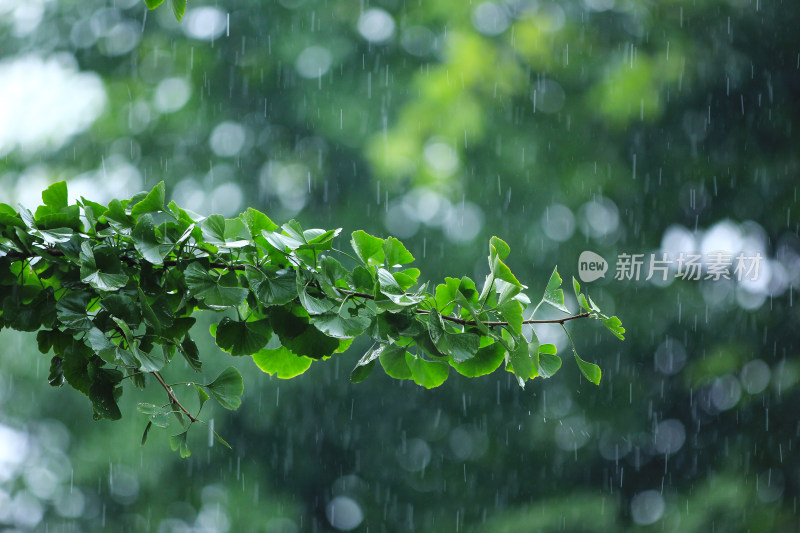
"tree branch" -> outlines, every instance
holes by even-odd
[[[563,325],[566,321],[590,317],[591,313],[586,312],[558,319],[534,319],[524,320],[522,324],[559,324]],[[441,315],[443,319],[458,324],[466,326],[477,326],[477,321],[464,319],[447,315]],[[230,265],[223,263],[211,262],[210,267],[214,268],[227,269],[241,271],[245,270],[246,265],[236,264]],[[375,300],[375,296],[371,294],[335,287],[340,292],[353,296],[371,300]],[[6,254],[6,257],[24,260],[34,257],[43,257],[42,255],[30,254],[11,251]],[[507,326],[510,324],[505,321],[487,321],[482,323],[487,326]],[[53,256],[59,257],[65,255],[59,250],[44,249],[41,251]],[[175,266],[185,261],[173,259],[171,260],[164,260],[163,266]],[[139,264],[133,259],[121,255],[120,260],[129,264],[134,265]],[[430,314],[428,310],[418,309],[414,311],[418,314]],[[159,379],[161,378],[156,374]]]
[[[163,387],[167,393],[171,403],[178,407],[189,419],[192,423],[198,421],[180,402],[174,394],[171,388],[164,380],[158,372],[152,372],[152,373]]]

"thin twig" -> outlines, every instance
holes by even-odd
[[[166,391],[171,402],[175,405],[188,417],[191,422],[195,422],[198,421],[180,402],[176,397],[172,391],[171,387],[165,382],[158,372],[152,372],[152,373],[160,383]]]
[[[583,318],[589,317],[591,313],[586,312],[558,319],[529,319],[522,322],[524,324],[563,324],[568,321]],[[477,321],[464,319],[447,315],[441,315],[442,319],[450,321],[462,325],[473,326],[477,326]],[[349,290],[336,287],[339,291],[349,295],[363,298],[373,300],[375,299],[374,295]],[[510,324],[506,321],[482,321],[482,324],[489,326],[506,326]],[[418,314],[429,314],[430,310],[424,310],[418,309],[414,312]]]
[[[522,322],[524,324],[563,324],[568,321],[578,319],[590,317],[591,313],[585,312],[578,314],[562,318],[550,319],[529,319]],[[230,264],[212,262],[208,265],[213,268],[241,271],[245,270],[247,266],[253,266],[246,264]],[[466,326],[478,326],[477,321],[464,319],[447,315],[441,315],[443,319],[458,324]],[[375,296],[371,294],[335,287],[338,291],[351,296],[358,297],[371,300],[375,300]],[[38,255],[12,251],[5,256],[15,259],[27,259]],[[485,321],[481,322],[487,327],[494,326],[507,326],[510,324],[506,321]],[[163,266],[167,267],[172,266],[176,266],[187,261],[185,260],[172,259],[174,260],[163,260]],[[44,249],[41,252],[46,252],[50,255],[59,257],[65,255],[60,250]],[[134,259],[122,256],[121,260],[131,265],[139,264]],[[415,309],[416,314],[429,314],[430,310]]]

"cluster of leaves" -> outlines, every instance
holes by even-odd
[[[561,323],[577,318],[596,317],[621,339],[624,332],[617,317],[606,317],[574,280],[572,284],[583,312],[560,319],[534,320],[532,316],[544,302],[568,314],[558,273],[555,269],[540,301],[527,320],[523,316],[531,301],[505,262],[510,248],[497,236],[490,239],[489,273],[480,291],[471,278],[447,278],[432,291],[418,281],[420,270],[408,266],[415,258],[397,238],[379,238],[358,230],[352,234],[353,255],[333,248],[340,230],[304,229],[294,219],[281,227],[253,208],[236,218],[200,217],[165,201],[165,184],[106,206],[84,199],[70,205],[64,181],[42,192],[43,204],[34,212],[0,203],[0,284],[2,299],[0,326],[35,333],[41,353],[53,352],[48,380],[53,387],[66,383],[90,397],[96,418],[119,419],[121,414],[117,403],[125,380],[142,389],[153,379],[168,392],[166,405],[140,404],[140,411],[150,417],[144,437],[152,425],[166,426],[169,415],[175,413],[186,428],[199,419],[184,407],[159,372],[179,354],[195,372],[201,369],[200,353],[190,334],[196,310],[222,311],[224,317],[210,328],[218,346],[233,356],[250,356],[262,371],[288,379],[303,373],[313,362],[345,351],[356,337],[368,336],[374,343],[352,371],[352,382],[364,380],[379,362],[388,375],[430,388],[443,384],[451,368],[470,378],[491,373],[502,365],[515,376],[522,387],[529,379],[550,377],[562,366],[554,345],[540,344],[530,323]],[[238,409],[243,388],[240,372],[231,366],[210,384],[193,384],[202,406],[211,396],[227,409]],[[582,374],[596,385],[600,380],[600,369],[574,354]],[[186,431],[172,438],[174,447],[186,456]]]

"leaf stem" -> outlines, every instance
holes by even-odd
[[[167,393],[171,403],[172,403],[176,406],[188,417],[191,422],[196,422],[199,420],[193,416],[180,402],[174,394],[171,387],[167,384],[158,372],[152,372],[152,373],[163,387]]]

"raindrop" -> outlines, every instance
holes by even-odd
[[[17,525],[26,529],[31,529],[38,524],[42,520],[44,513],[44,508],[38,499],[33,495],[26,491],[20,491],[15,496],[10,506],[12,510],[11,513],[13,522]]]
[[[400,464],[404,469],[412,472],[416,472],[424,469],[430,462],[432,455],[431,448],[427,442],[418,438],[411,438],[398,451],[398,460]]]
[[[661,454],[675,454],[684,444],[686,435],[684,425],[680,420],[674,419],[667,419],[659,423],[656,428],[654,438],[655,450]]]
[[[710,390],[710,398],[712,403],[718,410],[723,411],[730,409],[738,403],[741,395],[741,387],[737,378],[731,374],[727,374],[714,380]]]
[[[337,496],[326,506],[326,516],[331,525],[335,528],[344,531],[348,531],[354,529],[360,525],[364,517],[360,506],[355,500],[347,496]]]
[[[484,219],[483,212],[479,206],[470,202],[465,202],[460,205],[456,206],[450,211],[448,219],[445,222],[443,227],[445,235],[450,241],[463,243],[473,241],[478,235],[483,227]]]
[[[3,119],[0,123],[0,156],[7,154],[16,147],[33,152],[45,147],[58,148],[71,137],[87,129],[100,115],[106,105],[106,94],[102,80],[98,75],[90,72],[80,72],[75,58],[69,54],[59,54],[46,59],[33,55],[25,55],[0,62],[0,115]]]
[[[759,394],[766,388],[769,383],[771,376],[771,371],[768,365],[762,359],[757,359],[747,363],[742,369],[740,376],[741,381],[744,388],[749,394]]]
[[[385,219],[385,224],[388,231],[394,236],[401,239],[409,238],[416,234],[419,228],[419,222],[417,219],[417,213],[415,209],[405,201],[393,203],[386,212]]]
[[[227,182],[216,187],[211,194],[211,211],[215,213],[219,213],[225,216],[231,217],[236,215],[240,210],[244,199],[241,188],[236,182]]]
[[[668,336],[657,348],[654,356],[654,360],[656,367],[662,374],[673,375],[680,371],[685,364],[687,357],[685,349],[680,341]]]
[[[647,525],[652,524],[661,518],[665,509],[665,503],[663,498],[660,493],[654,490],[648,490],[639,493],[631,500],[631,516],[634,522],[639,525]]]
[[[302,51],[298,56],[295,63],[295,68],[300,76],[308,79],[319,78],[329,71],[332,63],[332,57],[330,51],[326,48],[319,46],[310,46]]]
[[[619,213],[617,207],[611,200],[604,197],[596,197],[598,198],[584,204],[578,211],[579,227],[582,233],[588,237],[600,238],[604,237],[617,231],[619,224]]]
[[[98,48],[102,54],[113,57],[127,54],[137,46],[142,34],[139,26],[131,21],[126,21],[115,25],[101,38],[98,44]]]
[[[569,391],[562,386],[558,385],[549,388],[542,396],[542,410],[546,418],[561,419],[569,413],[573,404],[573,400]]]
[[[485,2],[476,6],[472,13],[472,22],[474,27],[482,34],[491,36],[498,35],[507,29],[509,25],[509,18],[508,14],[504,8],[492,2]]]
[[[426,163],[433,174],[438,177],[443,178],[451,176],[458,168],[460,163],[457,153],[449,144],[436,140],[428,142],[425,146],[423,153]]]
[[[185,16],[183,28],[187,36],[200,40],[212,41],[222,35],[226,27],[226,15],[224,11],[216,7],[199,7],[188,11]]]
[[[375,8],[371,8],[363,12],[359,18],[358,23],[358,29],[360,34],[367,40],[373,43],[382,43],[387,41],[394,35],[395,29],[395,22],[391,15],[383,9]]]
[[[63,488],[57,496],[54,502],[54,506],[57,513],[64,518],[79,518],[83,513],[85,508],[86,500],[82,492],[76,486],[71,489]]]
[[[630,452],[632,448],[630,440],[621,436],[616,435],[608,429],[601,437],[598,444],[598,448],[602,456],[606,459],[616,461],[623,458]]]
[[[573,416],[565,419],[555,426],[555,442],[558,447],[565,451],[573,451],[584,446],[589,440],[591,436],[588,425],[587,425],[583,416]]]
[[[156,89],[154,97],[154,105],[161,113],[171,113],[180,110],[188,102],[191,92],[191,88],[187,81],[181,78],[168,78],[161,81]]]
[[[215,154],[221,157],[231,157],[239,154],[244,146],[247,137],[245,129],[240,124],[230,121],[225,121],[215,127],[210,137],[210,145]]]
[[[413,26],[403,31],[400,40],[402,47],[409,53],[415,56],[425,56],[429,54],[435,49],[436,43],[436,37],[428,28],[421,26]]]
[[[559,204],[552,204],[546,208],[542,216],[541,223],[543,229],[547,237],[557,242],[563,242],[569,239],[573,235],[575,228],[575,218],[571,210],[566,206]]]

